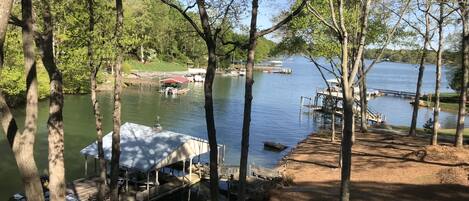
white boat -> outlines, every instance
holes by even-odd
[[[270,64],[270,66],[277,67],[282,67],[283,66],[283,62],[278,60],[273,60],[269,62]]]
[[[204,82],[205,81],[205,77],[201,75],[194,75],[193,80],[195,82]]]
[[[239,76],[239,75],[238,71],[232,70],[231,72],[230,70],[229,76]]]

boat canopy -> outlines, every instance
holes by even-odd
[[[333,78],[325,80],[329,83],[338,84],[340,84],[340,80],[337,78]]]
[[[132,123],[124,123],[120,129],[120,149],[121,151],[119,163],[121,167],[146,173],[178,162],[187,160],[199,155],[209,152],[209,146],[208,141],[188,135],[173,132],[165,130],[159,131],[151,127]],[[103,147],[105,160],[110,161],[112,154],[112,131],[103,137]],[[79,151],[83,155],[98,158],[97,142],[96,141]]]
[[[160,80],[160,82],[164,83],[165,84],[184,84],[189,82],[190,81],[186,78],[182,76],[173,76],[175,77],[171,77]]]

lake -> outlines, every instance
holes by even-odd
[[[252,114],[250,152],[249,159],[251,163],[273,168],[286,152],[278,153],[263,150],[263,141],[269,140],[283,143],[291,147],[310,133],[316,130],[315,122],[304,114],[299,114],[299,106],[300,96],[313,96],[316,88],[325,86],[318,72],[307,60],[301,57],[293,57],[285,59],[284,66],[293,68],[293,74],[289,75],[261,73],[255,73],[254,96]],[[127,88],[123,90],[122,118],[123,122],[132,122],[152,126],[156,121],[156,115],[161,117],[160,123],[166,129],[207,139],[204,116],[203,83],[189,84],[191,90],[188,94],[175,97],[166,97],[158,93],[156,88]],[[226,163],[237,165],[239,161],[244,95],[244,77],[225,77],[216,75],[214,89],[214,103],[218,143],[227,145]],[[95,140],[95,124],[89,95],[66,95],[65,100],[64,116],[65,126],[65,152],[66,174],[68,181],[82,177],[84,172],[84,158],[79,154],[80,150]],[[399,63],[383,62],[375,66],[368,76],[368,87],[410,91],[414,91],[418,69],[416,65]],[[3,153],[0,162],[0,200],[5,200],[15,192],[22,191],[21,180],[10,150],[3,134],[0,140],[0,152]],[[409,125],[412,110],[409,100],[392,97],[380,97],[369,102],[371,106],[385,115],[389,123],[399,125]],[[48,101],[41,101],[39,105],[39,132],[36,138],[35,153],[40,173],[44,173],[47,166],[47,132],[46,123],[48,115]],[[98,96],[104,118],[103,125],[106,134],[112,129],[112,92],[100,92]],[[423,92],[432,92],[434,87],[434,79],[435,65],[428,65],[425,74]],[[442,127],[450,128],[455,126],[455,113],[441,112]],[[420,109],[418,124],[419,128],[432,115],[431,110]],[[14,113],[18,123],[22,124],[24,120],[24,108],[17,108]],[[443,91],[449,91],[445,77],[443,72]]]

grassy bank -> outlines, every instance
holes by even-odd
[[[453,112],[457,112],[459,108],[459,94],[454,92],[450,92],[452,93],[441,93],[440,96],[440,104],[441,110],[446,111]],[[430,95],[432,101],[428,106],[431,107],[434,105],[433,100],[434,102],[435,98],[434,94],[430,94],[422,97],[422,101],[423,99],[426,103]],[[469,104],[466,103],[466,108],[469,109]]]
[[[127,70],[131,70],[149,72],[166,72],[183,71],[187,71],[187,66],[183,64],[170,62],[160,61],[156,61],[145,63],[140,63],[139,61],[133,60],[129,60],[124,62],[124,68],[127,68]]]
[[[454,129],[441,128],[443,129],[439,129],[438,135],[448,136],[454,136],[456,131],[455,127]],[[408,126],[401,126],[391,125],[392,129],[395,130],[401,131],[408,134],[409,128]],[[427,132],[426,134],[423,128],[417,128],[417,134],[425,135],[429,135]],[[464,129],[464,136],[468,136],[469,138],[469,129]]]

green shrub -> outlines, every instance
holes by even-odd
[[[433,123],[434,123],[432,119],[433,118],[429,118],[425,123],[423,126],[424,130],[425,133],[430,134],[432,133],[433,127]]]
[[[122,72],[125,74],[130,74],[132,70],[132,65],[131,65],[127,62],[123,62],[122,67]]]
[[[23,68],[6,68],[1,71],[0,87],[5,96],[8,105],[13,106],[24,104],[26,99],[26,81]],[[47,74],[44,69],[39,67],[37,74],[38,78],[38,98],[43,99],[49,96],[49,79]]]

